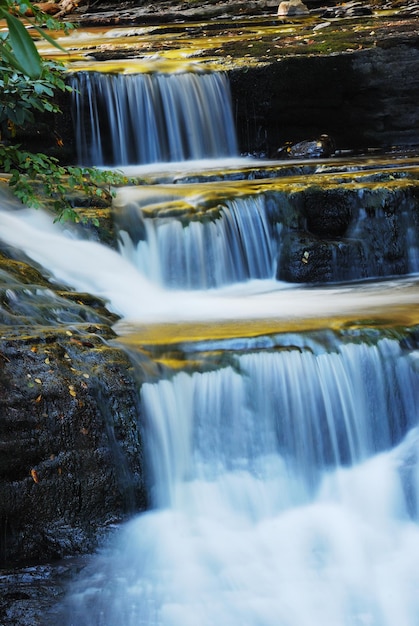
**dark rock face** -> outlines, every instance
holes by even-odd
[[[131,362],[125,353],[110,343],[115,336],[109,325],[115,320],[98,301],[82,294],[70,294],[63,291],[43,297],[47,283],[33,267],[25,271],[26,263],[2,257],[0,274],[0,372],[0,564],[7,565],[46,561],[93,550],[108,527],[124,518],[131,511],[145,508],[142,443],[138,423],[138,390]]]
[[[324,190],[314,187],[293,196],[289,200],[294,217],[282,230],[277,272],[277,279],[291,282],[326,283],[405,274],[418,271],[419,214],[417,187],[402,190],[381,188],[361,190],[336,189]]]
[[[363,261],[363,254],[362,247],[359,243],[352,245],[348,242],[336,240],[323,240],[317,237],[308,235],[304,232],[296,232],[291,239],[287,241],[281,254],[277,275],[277,279],[298,283],[327,283],[354,279],[355,268],[360,269],[358,278],[366,277],[365,263]]]
[[[141,438],[136,426],[137,393],[130,371],[130,362],[118,349],[104,346],[101,338],[93,333],[76,332],[69,338],[65,331],[39,332],[32,328],[32,336],[3,335],[0,356],[1,455],[0,468],[1,492],[1,556],[4,563],[40,561],[91,550],[97,543],[97,534],[109,524],[118,521],[130,510],[140,509],[144,504]]]
[[[319,188],[311,188],[304,195],[303,206],[303,210],[307,220],[307,228],[311,233],[320,237],[324,236],[328,238],[339,237],[343,236],[347,231],[352,215],[350,196],[345,190],[335,189],[330,190]]]
[[[56,626],[63,620],[58,615],[58,609],[57,604],[66,591],[66,587],[74,576],[86,565],[87,557],[74,557],[55,563],[33,566],[17,569],[4,570],[0,571],[0,624],[7,626]]]
[[[386,148],[396,145],[419,145],[419,111],[417,105],[419,94],[419,38],[412,37],[405,41],[390,37],[375,48],[336,55],[305,57],[285,57],[272,65],[233,71],[229,73],[241,151],[274,157],[278,148],[289,142],[300,142],[326,133],[334,138],[337,149],[365,149],[372,146]]]

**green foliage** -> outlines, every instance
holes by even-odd
[[[33,153],[21,150],[19,146],[6,146],[0,143],[0,161],[3,171],[10,174],[9,184],[15,194],[24,204],[37,208],[45,206],[45,197],[49,198],[49,204],[57,215],[56,220],[69,220],[79,222],[79,216],[72,206],[69,197],[69,190],[77,192],[79,196],[110,202],[112,197],[112,186],[129,183],[128,179],[118,172],[70,166],[65,167],[60,165],[57,159],[41,153]]]
[[[34,112],[61,112],[54,100],[56,91],[71,91],[70,87],[65,84],[62,67],[56,63],[48,61],[41,61],[42,72],[38,80],[28,80],[27,74],[11,69],[10,65],[0,64],[0,127],[5,123],[21,126],[34,123]]]
[[[25,204],[35,207],[44,206],[46,197],[60,220],[79,221],[79,217],[72,206],[69,197],[71,190],[85,197],[111,201],[111,186],[128,182],[124,176],[118,173],[78,167],[65,167],[60,165],[58,159],[39,153],[28,152],[13,143],[16,127],[24,127],[35,122],[35,113],[60,113],[59,108],[54,99],[57,91],[72,91],[65,82],[63,65],[41,59],[30,35],[20,19],[22,17],[45,38],[56,45],[54,40],[39,26],[45,24],[47,28],[68,30],[72,25],[62,23],[44,14],[29,2],[15,2],[11,0],[0,0],[0,14],[7,22],[9,32],[0,34],[0,169],[10,175],[9,184],[17,197]],[[33,14],[33,20],[26,17],[28,10]]]
[[[73,25],[60,22],[46,15],[30,2],[17,2],[13,0],[0,0],[0,18],[5,19],[8,27],[8,33],[0,38],[0,58],[12,69],[34,80],[39,79],[43,72],[43,65],[42,60],[30,35],[19,17],[24,19],[28,25],[55,46],[60,47],[41,26],[52,30],[57,29],[70,30]],[[33,14],[33,19],[27,17],[28,13]]]

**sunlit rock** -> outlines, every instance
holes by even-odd
[[[305,15],[309,13],[307,6],[300,0],[290,0],[288,1],[284,1],[279,4],[278,11],[277,15],[284,16]]]
[[[323,14],[323,17],[331,18],[354,17],[364,16],[368,16],[373,14],[371,7],[365,5],[361,2],[351,2],[340,4],[335,7],[328,7]]]

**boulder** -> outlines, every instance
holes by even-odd
[[[323,134],[317,139],[300,141],[294,144],[290,143],[279,149],[277,153],[277,158],[293,158],[291,159],[302,158],[306,159],[315,158],[327,158],[332,156],[335,151],[335,144],[333,139],[327,134]]]
[[[277,12],[278,16],[288,16],[305,15],[309,13],[307,6],[300,0],[287,0],[289,1],[284,1],[280,3]]]

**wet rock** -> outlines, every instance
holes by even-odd
[[[321,188],[314,188],[309,189],[304,195],[303,209],[307,222],[307,228],[310,233],[320,237],[330,238],[343,237],[348,228],[352,218],[352,214],[350,196],[346,191],[338,189],[325,190]]]
[[[72,576],[76,575],[85,564],[86,559],[81,557],[72,558],[53,564],[47,564],[16,569],[7,569],[0,572],[0,624],[10,626],[57,626],[60,622],[57,613],[56,606],[60,598],[64,596],[66,588]]]
[[[328,283],[352,279],[352,268],[355,264],[361,274],[360,278],[364,277],[365,269],[362,262],[362,247],[359,242],[355,247],[349,242],[334,240],[325,240],[302,231],[294,233],[291,238],[286,241],[281,252],[281,258],[277,273],[277,279],[294,283]]]
[[[334,7],[329,7],[322,12],[322,16],[326,18],[338,18],[353,17],[368,16],[373,14],[373,11],[371,7],[362,2],[356,1],[344,3]]]
[[[309,13],[307,6],[300,0],[291,0],[287,1],[280,2],[277,12],[278,16],[290,16],[305,15]]]
[[[145,507],[141,432],[138,428],[138,391],[132,365],[126,353],[111,343],[115,336],[110,326],[117,318],[108,312],[101,301],[90,296],[69,292],[58,285],[53,285],[35,268],[28,267],[23,260],[13,259],[13,251],[5,249],[0,261],[0,566],[50,560],[91,551],[110,526],[131,512]]]
[[[410,3],[409,6],[402,7],[400,10],[400,16],[407,17],[413,16],[414,17],[419,16],[419,3],[417,2],[413,2],[415,3]]]
[[[101,335],[109,336],[110,329],[95,327],[78,328],[72,331],[31,327],[25,333],[2,329],[0,343],[0,441],[1,453],[0,468],[0,562],[4,564],[42,562],[92,550],[108,526],[124,518],[128,512],[141,509],[145,504],[143,477],[141,436],[137,426],[138,398],[136,385],[129,358],[116,347],[107,345]]]
[[[245,154],[265,154],[274,156],[278,148],[291,139],[294,144],[319,135],[325,128],[336,144],[336,149],[366,150],[372,147],[388,149],[394,146],[419,146],[419,110],[417,106],[419,95],[419,40],[413,32],[406,38],[400,38],[394,32],[385,38],[380,38],[375,48],[313,57],[286,56],[274,64],[241,70],[232,70],[229,74],[241,152]]]
[[[281,234],[281,246],[276,275],[278,279],[295,283],[321,283],[356,280],[405,274],[419,271],[418,247],[419,243],[419,215],[417,210],[419,198],[416,188],[406,190],[376,189],[363,190],[360,194],[355,190],[310,188],[292,197],[289,211],[294,211],[294,222],[286,226]]]
[[[307,159],[314,158],[327,158],[333,155],[335,151],[335,144],[332,138],[326,134],[322,134],[318,139],[301,141],[294,144],[291,143],[278,150],[277,155],[278,158],[303,158]]]

